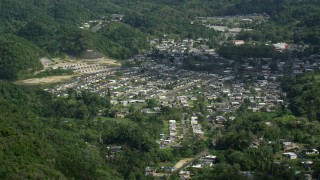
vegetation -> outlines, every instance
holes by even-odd
[[[58,56],[65,54],[81,57],[87,49],[91,49],[102,52],[108,56],[119,59],[124,59],[132,56],[135,54],[139,53],[140,50],[149,48],[148,45],[146,35],[128,25],[121,23],[112,23],[107,26],[103,27],[100,31],[96,33],[70,26],[64,26],[48,27],[42,23],[31,22],[19,30],[18,34],[23,37],[31,41],[51,54],[51,55]]]
[[[242,177],[236,177],[240,171],[246,171],[254,172],[253,176],[258,179],[275,178],[298,179],[302,177],[299,175],[295,175],[293,170],[285,166],[289,162],[282,159],[281,154],[278,158],[277,153],[282,150],[281,140],[299,143],[307,148],[310,147],[318,147],[319,143],[319,136],[316,132],[320,130],[320,126],[319,122],[313,122],[303,118],[298,118],[291,115],[280,114],[271,118],[262,113],[259,114],[247,112],[238,117],[233,121],[227,123],[226,129],[223,136],[218,139],[216,149],[223,153],[219,153],[219,165],[212,169],[203,171],[195,172],[200,174],[195,177],[201,179],[206,178],[210,179],[219,177],[220,178],[224,178],[237,179]],[[299,170],[304,171],[305,169],[300,166],[300,164],[292,165]],[[277,170],[279,167],[283,168],[281,172]],[[283,162],[277,165],[273,162]],[[228,172],[228,174],[223,174],[224,170]],[[258,146],[254,147],[254,142]]]
[[[254,45],[244,45],[240,46],[232,45],[225,45],[219,49],[219,54],[224,57],[231,59],[237,59],[253,57],[258,58],[270,58],[274,57],[276,53],[275,49],[271,46],[262,45],[258,46]]]
[[[19,87],[7,82],[1,81],[0,86],[1,93],[0,98],[1,103],[0,120],[1,127],[0,130],[1,138],[0,140],[3,145],[0,149],[0,155],[2,160],[0,177],[5,179],[12,178],[16,179],[27,178],[56,178],[67,179],[71,178],[84,179],[94,179],[98,178],[107,179],[111,178],[122,179],[128,176],[130,172],[137,171],[134,167],[143,168],[141,162],[146,162],[146,157],[153,147],[153,143],[142,129],[136,127],[123,125],[113,122],[102,123],[100,122],[93,122],[90,117],[97,115],[97,112],[101,107],[108,108],[108,100],[86,92],[82,92],[81,95],[70,90],[68,98],[54,98],[50,95],[40,90]],[[123,145],[124,149],[119,158],[107,162],[105,158],[108,153],[107,147],[113,144]],[[122,162],[124,158],[127,162]],[[124,163],[128,167],[123,167]]]
[[[231,0],[227,2],[219,0],[202,2],[196,1],[179,1],[175,2],[163,0],[141,1],[96,1],[84,0],[80,3],[76,0],[65,1],[49,0],[38,2],[31,0],[22,1],[16,0],[2,0],[0,4],[0,19],[2,23],[0,29],[1,37],[9,36],[3,33],[15,34],[28,40],[18,40],[24,48],[20,48],[20,54],[24,53],[24,58],[33,59],[30,63],[34,69],[40,69],[40,64],[34,60],[39,56],[38,48],[52,56],[60,56],[69,55],[81,57],[85,51],[89,49],[101,52],[108,56],[118,59],[125,59],[149,48],[147,40],[149,36],[161,36],[165,34],[180,38],[210,38],[209,46],[214,47],[219,46],[217,31],[207,30],[203,25],[189,23],[196,17],[206,16],[254,13],[269,13],[272,22],[256,26],[254,31],[241,32],[238,37],[247,41],[251,40],[265,42],[270,42],[292,41],[299,44],[311,44],[310,52],[319,52],[319,20],[318,15],[320,11],[318,1],[280,1],[274,0],[266,2],[257,0]],[[99,19],[109,21],[112,13],[125,14],[123,22],[110,23],[105,25],[97,32],[78,28],[85,21]],[[12,67],[9,63],[4,68],[1,62],[1,79],[14,79],[19,78],[31,67]],[[265,47],[260,46],[251,48],[247,47],[242,51],[241,47],[239,52],[255,52],[253,56],[261,57],[260,50],[264,52],[263,56],[273,56],[272,49]],[[243,57],[243,53],[230,54],[229,51],[233,51],[234,47],[222,47],[221,53],[228,56]],[[7,46],[5,51],[11,51],[12,46]],[[38,51],[31,53],[32,49]],[[14,36],[10,35],[11,40]]]
[[[119,59],[126,59],[131,57],[137,54],[141,51],[149,48],[149,43],[145,34],[138,30],[128,25],[122,23],[116,22],[102,28],[98,33],[102,36],[102,40],[99,41],[97,45],[97,49],[109,56]]]
[[[201,57],[188,57],[190,58],[186,58],[184,61],[182,68],[195,71],[206,71],[214,73],[221,73],[221,72],[223,68],[219,63],[213,61],[208,59],[209,60],[201,60]]]
[[[19,78],[26,74],[30,74],[36,70],[39,70],[42,66],[38,59],[43,52],[38,48],[32,44],[23,39],[16,36],[6,34],[0,36],[0,79],[9,79],[11,80]]]
[[[39,78],[51,76],[64,75],[72,75],[73,73],[73,71],[64,69],[53,69],[49,70],[46,70],[39,73],[34,76]]]
[[[309,73],[311,74],[304,75],[300,77],[294,78],[287,80],[283,81],[282,85],[284,90],[288,93],[287,97],[288,97],[290,104],[290,108],[293,113],[298,116],[302,116],[306,117],[311,120],[320,120],[319,108],[320,104],[319,97],[319,88],[320,84],[319,79],[319,73]]]

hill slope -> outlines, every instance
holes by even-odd
[[[15,79],[23,76],[26,74],[31,73],[36,70],[43,68],[39,60],[40,55],[44,53],[40,49],[26,40],[22,38],[16,36],[10,35],[4,34],[6,35],[0,35],[0,79]]]

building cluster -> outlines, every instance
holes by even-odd
[[[189,107],[188,100],[187,102],[187,97],[185,96],[178,96],[177,98],[183,107]]]
[[[193,39],[183,39],[182,41],[178,41],[174,39],[155,39],[151,40],[151,45],[154,46],[155,50],[159,53],[170,55],[176,57],[180,57],[174,60],[178,62],[183,56],[206,54],[217,56],[217,55],[214,49],[210,48],[206,45],[205,45],[209,40],[210,39],[203,38],[199,38],[195,40]]]
[[[198,117],[196,116],[192,116],[191,119],[191,124],[193,135],[199,138],[203,138],[204,136],[204,132],[202,131],[202,127],[200,123],[198,121]]]
[[[191,87],[202,79],[209,79],[210,76],[199,72],[195,72],[179,69],[173,66],[162,65],[158,65],[152,62],[141,67],[123,68],[118,67],[101,69],[100,71],[80,76],[70,81],[58,85],[52,88],[48,89],[48,91],[60,96],[64,96],[67,95],[67,89],[82,90],[87,90],[103,96],[110,94],[114,103],[121,103],[125,105],[127,103],[120,101],[126,100],[158,98],[162,105],[173,106],[174,100],[175,99],[167,98],[168,93],[174,95],[176,91],[182,91]],[[100,67],[95,65],[88,65],[84,64],[70,65],[62,68],[67,68],[75,70],[85,70],[84,67],[94,69]]]
[[[176,140],[177,132],[177,125],[176,120],[169,120],[169,132],[170,140],[174,141]]]
[[[169,120],[168,123],[168,130],[169,134],[168,135],[164,134],[160,134],[160,139],[161,140],[157,141],[160,145],[160,148],[167,148],[176,145],[178,138],[177,124],[176,120]]]
[[[248,14],[244,15],[227,16],[207,17],[200,17],[196,19],[196,23],[197,22],[209,28],[223,33],[227,36],[234,36],[242,31],[249,31],[254,30],[250,28],[252,27],[253,29],[256,25],[267,22],[269,18],[270,17],[266,14]]]
[[[96,73],[108,69],[108,67],[106,66],[102,66],[98,64],[94,64],[80,63],[76,63],[74,64],[56,65],[52,66],[53,69],[63,69],[70,70],[77,73],[88,73],[86,74],[92,73]]]
[[[124,17],[124,15],[120,14],[113,14],[106,16],[102,17],[102,19],[90,20],[81,24],[82,25],[78,28],[83,29],[90,30],[94,32],[95,32],[101,29],[102,27],[107,25],[112,22],[117,22],[122,21],[122,20]]]

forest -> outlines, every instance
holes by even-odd
[[[18,78],[25,74],[32,74],[36,70],[42,69],[42,65],[38,59],[45,54],[42,50],[35,45],[22,38],[12,35],[8,34],[0,35],[0,79],[6,79],[13,80]]]
[[[319,95],[319,88],[320,84],[319,79],[319,73],[311,73],[295,78],[290,78],[285,80],[282,85],[285,92],[287,92],[287,96],[289,100],[290,104],[290,110],[297,116],[302,116],[307,118],[311,120],[319,120],[320,116],[319,111],[320,104]]]

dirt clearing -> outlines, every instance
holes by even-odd
[[[177,169],[181,168],[182,167],[186,164],[189,163],[195,159],[193,158],[185,158],[187,159],[183,159],[178,162],[174,167]]]
[[[72,79],[74,77],[76,77],[76,75],[69,75],[67,76],[53,76],[42,78],[33,78],[19,81],[15,82],[18,84],[31,85],[44,85],[49,84],[62,82]]]

